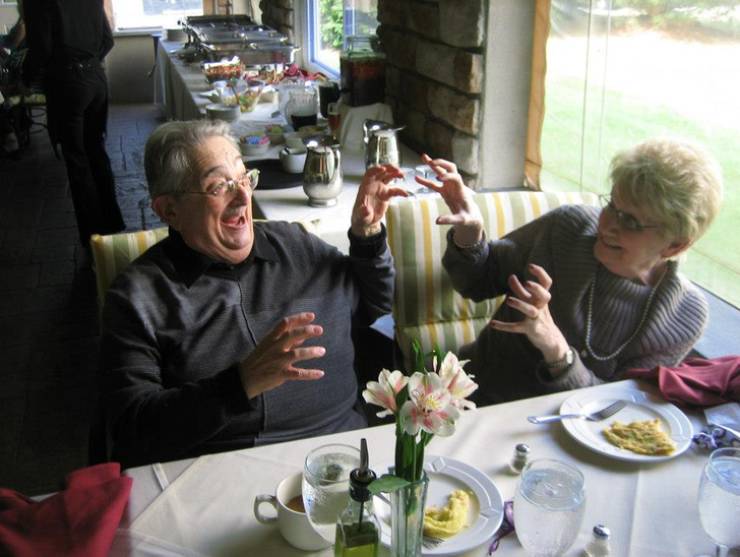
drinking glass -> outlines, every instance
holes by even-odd
[[[698,495],[698,506],[702,527],[715,543],[717,557],[726,557],[730,547],[740,546],[740,531],[738,519],[740,515],[740,449],[734,448],[723,448],[713,451],[702,473]]]
[[[513,503],[515,529],[518,539],[528,554],[538,557],[556,557],[562,555],[574,542],[583,519],[585,504],[584,478],[580,471],[566,463],[551,459],[540,459],[529,462],[523,470]]]
[[[360,466],[360,452],[358,448],[341,444],[328,444],[315,449],[308,454],[305,461],[302,488],[303,499],[306,513],[313,528],[327,541],[334,541],[337,519],[347,505],[349,497],[349,476],[351,471]]]

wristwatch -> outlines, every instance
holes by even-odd
[[[546,367],[550,370],[560,370],[569,368],[574,362],[575,357],[573,349],[569,347],[564,357],[560,359],[550,363],[545,363]]]

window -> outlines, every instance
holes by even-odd
[[[339,75],[339,60],[341,51],[345,44],[346,37],[354,35],[374,35],[377,27],[377,0],[305,0],[305,22],[300,28],[298,36],[305,37],[306,42],[302,45],[305,53],[304,63],[309,69],[316,70],[335,76]]]
[[[203,14],[202,0],[113,0],[113,10],[116,30],[120,30],[155,27],[160,28],[167,28],[178,27],[178,20],[187,16],[199,15]]]
[[[740,1],[700,0],[678,2],[674,0],[552,0],[550,16],[551,27],[547,45],[547,69],[545,87],[545,115],[541,139],[542,169],[540,182],[544,190],[585,189],[603,193],[609,188],[607,172],[610,159],[618,151],[647,138],[660,135],[676,135],[691,138],[705,145],[718,158],[723,170],[725,187],[723,208],[708,232],[694,245],[680,269],[694,281],[740,308],[740,291],[733,286],[740,278],[740,147],[740,103],[736,100],[740,83]]]

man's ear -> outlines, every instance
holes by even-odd
[[[693,242],[689,240],[685,239],[680,239],[672,241],[661,253],[661,256],[666,259],[672,258],[684,252],[691,246]]]
[[[177,229],[178,211],[176,200],[171,194],[164,194],[156,197],[152,202],[152,208],[162,221],[176,229]]]

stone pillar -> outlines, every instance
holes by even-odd
[[[386,99],[393,109],[395,122],[407,125],[402,135],[404,141],[417,150],[428,152],[430,156],[446,158],[455,161],[468,184],[474,187],[479,185],[480,157],[481,104],[483,89],[483,59],[485,48],[486,0],[378,0],[379,33],[386,56]]]
[[[287,36],[289,42],[295,43],[295,34],[296,28],[294,0],[260,0],[259,6],[262,12],[262,17],[261,22],[266,25],[273,28]]]

